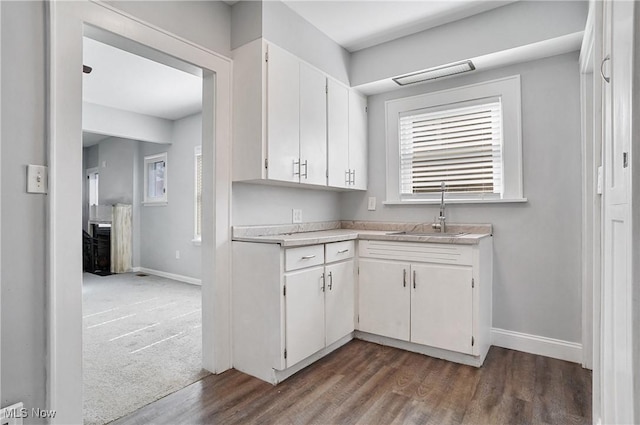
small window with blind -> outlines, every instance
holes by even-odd
[[[197,146],[194,151],[195,155],[194,156],[195,181],[194,210],[195,211],[194,218],[194,242],[200,241],[201,239],[202,210],[202,159],[201,146]]]
[[[442,182],[445,182],[445,197],[447,201],[460,202],[524,202],[522,191],[521,128],[520,119],[520,80],[518,76],[405,98],[386,101],[387,135],[387,204],[420,203],[439,202]]]
[[[450,198],[471,196],[500,198],[502,191],[502,117],[501,102],[499,98],[494,98],[400,113],[400,153],[401,197],[422,197],[435,194],[439,196],[441,189],[441,182],[445,183],[446,191]]]
[[[167,164],[167,152],[157,154],[144,157],[144,205],[165,205],[168,199],[167,186],[168,181]]]

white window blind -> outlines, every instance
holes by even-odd
[[[473,194],[483,197],[500,197],[503,192],[502,129],[502,113],[500,97],[454,105],[411,111],[400,114],[399,126],[400,134],[400,196],[408,198],[440,192],[441,182],[445,181],[447,193],[468,195]]]

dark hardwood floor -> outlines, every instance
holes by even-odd
[[[362,341],[355,340],[275,387],[232,369],[220,375],[212,375],[114,422],[119,425],[134,424],[468,424],[591,424],[591,372],[577,364],[500,348],[492,347],[483,367],[479,369]]]

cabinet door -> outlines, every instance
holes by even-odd
[[[367,188],[367,101],[365,97],[350,89],[349,94],[349,167],[352,172],[352,180],[353,184],[350,187],[363,190]]]
[[[324,292],[323,267],[316,267],[285,274],[286,293],[285,298],[285,331],[287,356],[285,361],[288,368],[325,347],[324,316]]]
[[[358,329],[362,331],[398,339],[408,341],[410,336],[409,326],[410,314],[410,290],[409,286],[410,264],[377,260],[361,259],[359,263],[359,320]]]
[[[319,185],[327,185],[327,144],[326,140],[327,130],[326,76],[320,72],[303,63],[300,63],[300,159],[301,163],[300,182]]]
[[[473,325],[472,318],[473,306],[472,271],[471,267],[443,265],[422,265],[412,264],[411,285],[411,342],[468,354],[472,354],[472,333]]]
[[[267,108],[265,112],[267,121],[267,158],[269,162],[267,172],[267,179],[295,182],[299,182],[298,168],[296,164],[299,159],[299,113],[300,109],[299,100],[299,62],[296,57],[273,45],[268,45],[267,80]]]
[[[326,283],[325,297],[326,343],[327,347],[354,330],[354,314],[355,306],[354,283],[354,260],[327,265],[325,269]]]
[[[347,174],[349,170],[349,92],[348,88],[331,79],[328,79],[328,92],[327,97],[328,119],[328,186],[344,188],[348,187],[347,182],[348,179]]]

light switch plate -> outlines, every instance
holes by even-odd
[[[295,223],[302,223],[302,210],[300,209],[293,209],[292,212],[292,222]]]
[[[35,193],[46,194],[48,185],[48,175],[46,166],[35,165],[27,165],[27,193]]]
[[[596,194],[602,195],[603,191],[603,169],[600,165],[597,169],[597,181]]]
[[[374,211],[376,208],[376,197],[369,197],[368,200],[368,210],[370,211]]]

